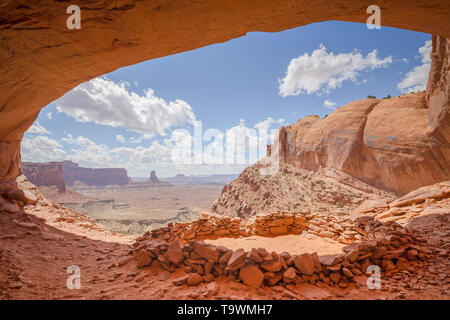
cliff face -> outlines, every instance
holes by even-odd
[[[450,150],[448,137],[444,135],[450,124],[437,121],[434,130],[429,124],[426,96],[424,92],[388,99],[368,99],[352,102],[336,110],[324,120],[314,115],[301,119],[295,124],[280,129],[272,150],[279,150],[279,161],[293,166],[319,172],[331,168],[341,171],[378,188],[404,194],[419,187],[450,179]]]
[[[22,169],[24,174],[30,182],[37,186],[57,186],[59,192],[64,194],[65,190],[65,183],[63,179],[62,167],[60,162],[39,163],[24,162],[22,165]]]
[[[427,86],[427,95],[429,126],[440,139],[449,143],[450,139],[450,55],[450,38],[445,38],[437,36],[433,36],[432,41],[431,66]]]
[[[62,161],[62,172],[64,180],[67,185],[73,185],[75,181],[80,181],[90,186],[122,185],[128,184],[129,180],[128,175],[126,169],[122,168],[87,168],[79,167],[78,164],[74,163],[70,161]]]
[[[376,187],[400,194],[404,194],[425,185],[429,185],[450,179],[450,98],[449,94],[450,80],[450,39],[437,36],[432,36],[433,49],[431,55],[432,62],[426,92],[411,94],[389,99],[368,99],[352,102],[336,110],[325,119],[314,116],[305,117],[292,125],[281,128],[268,156],[277,157],[281,163],[289,164],[301,168],[319,171],[330,168],[339,170]],[[276,155],[272,150],[279,150]]]

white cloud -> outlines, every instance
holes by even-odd
[[[133,146],[132,142],[137,140],[141,142],[150,140],[150,136],[144,134],[138,137],[133,137],[128,140],[118,133],[115,137],[118,141],[129,144],[114,148],[103,144],[99,144],[85,137],[68,134],[59,141],[53,140],[41,135],[35,138],[24,138],[22,146],[23,161],[37,161],[42,162],[69,159],[86,167],[122,167],[127,169],[130,176],[147,176],[150,170],[156,170],[160,176],[169,176],[177,173],[194,174],[237,173],[250,164],[258,160],[261,156],[265,155],[267,143],[271,143],[272,136],[276,133],[275,129],[285,121],[269,117],[250,128],[246,126],[245,120],[241,119],[239,125],[235,126],[224,132],[217,129],[203,129],[203,144],[201,149],[202,153],[196,154],[194,138],[190,131],[183,129],[173,130],[171,136],[151,141],[149,146]],[[232,142],[226,139],[236,137],[234,148],[227,150]],[[235,160],[227,163],[227,156],[231,156]],[[262,153],[257,153],[258,147],[262,148]],[[195,161],[200,158],[200,162]]]
[[[49,120],[52,120],[52,112],[48,112],[46,115]]]
[[[409,60],[406,58],[402,58],[401,61],[405,63],[409,63]]]
[[[334,108],[336,105],[336,103],[329,100],[325,100],[324,102],[324,106],[329,109],[334,109]]]
[[[195,116],[191,107],[188,103],[182,100],[178,100],[168,102],[161,98],[157,97],[152,89],[146,89],[145,95],[141,96],[134,92],[129,92],[129,83],[116,83],[106,78],[97,78],[80,85],[56,101],[57,110],[63,112],[81,122],[89,122],[116,127],[123,127],[146,135],[153,136],[156,134],[162,135],[166,135],[166,131],[174,127],[178,127],[195,122]]]
[[[70,150],[70,154],[67,155],[69,159],[82,165],[101,167],[109,167],[114,166],[112,157],[111,157],[109,149],[106,145],[99,145],[87,138],[80,136],[75,138],[69,133],[66,138],[62,138],[62,140],[73,147]]]
[[[385,68],[393,61],[391,56],[381,59],[377,58],[377,50],[374,50],[365,57],[356,49],[349,53],[334,54],[333,52],[328,52],[324,45],[320,45],[319,49],[314,50],[311,55],[305,54],[296,58],[292,59],[287,69],[285,77],[279,80],[279,94],[283,97],[301,94],[311,94],[315,93],[320,94],[329,92],[334,89],[341,87],[342,83],[347,80],[356,82],[359,74],[363,71],[373,70],[379,68]]]
[[[37,134],[51,134],[51,132],[49,131],[37,121],[32,124],[32,125],[27,131],[26,133]]]
[[[426,89],[427,80],[431,64],[431,60],[430,55],[432,49],[432,45],[431,40],[427,40],[424,45],[418,49],[420,56],[422,64],[413,68],[412,70],[408,72],[400,83],[398,83],[397,87],[401,92],[406,93],[422,91]]]
[[[274,118],[268,117],[266,119],[254,125],[255,128],[259,130],[263,130],[264,129],[268,130],[273,124],[280,124],[284,123],[285,120],[281,118],[277,120],[272,119]]]
[[[140,144],[142,141],[142,136],[140,137],[131,137],[129,140],[130,143],[135,144]]]
[[[66,152],[62,149],[60,144],[56,141],[45,136],[37,136],[32,138],[24,137],[21,143],[21,153],[22,161],[42,162],[53,161],[61,161],[65,159]]]
[[[115,136],[117,141],[121,143],[125,143],[125,139],[122,135],[118,134]]]

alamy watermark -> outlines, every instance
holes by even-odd
[[[77,29],[81,29],[81,11],[79,6],[77,5],[71,5],[67,7],[66,12],[66,13],[71,15],[66,19],[66,27],[70,30]]]
[[[369,265],[367,269],[367,273],[371,273],[371,276],[369,276],[366,282],[367,286],[367,288],[372,290],[375,289],[381,289],[381,270],[379,266],[375,265]]]
[[[251,128],[247,128],[242,122],[240,126],[234,127],[224,132],[218,129],[211,128],[204,131],[201,120],[193,122],[193,135],[189,130],[183,129],[177,129],[173,131],[170,140],[173,146],[171,150],[171,160],[173,164],[178,165],[250,165],[261,159],[263,166],[260,170],[261,175],[269,175],[274,174],[278,171],[279,163],[279,146],[277,134],[277,129],[271,129],[264,127],[259,127],[258,130]],[[275,140],[273,144],[270,141]]]
[[[381,29],[381,10],[379,6],[377,5],[369,5],[371,6],[367,7],[366,14],[371,14],[368,18],[366,22],[366,24],[367,28],[371,30],[376,29]]]
[[[67,278],[66,282],[66,285],[69,290],[77,289],[81,289],[81,272],[80,268],[76,265],[72,265],[68,267],[66,273],[68,274],[72,274]]]

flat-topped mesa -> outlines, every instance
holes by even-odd
[[[129,178],[126,169],[122,168],[87,168],[81,167],[77,164],[71,161],[63,161],[62,163],[63,177],[66,184],[70,186],[74,184],[76,181],[80,181],[90,186],[124,185],[129,184]]]
[[[61,194],[65,192],[65,182],[63,178],[63,175],[61,162],[34,163],[32,162],[22,162],[22,169],[24,174],[30,182],[37,186],[56,186]]]

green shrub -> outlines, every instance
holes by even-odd
[[[320,186],[322,190],[325,190],[326,189],[326,185],[324,181],[320,181]]]

